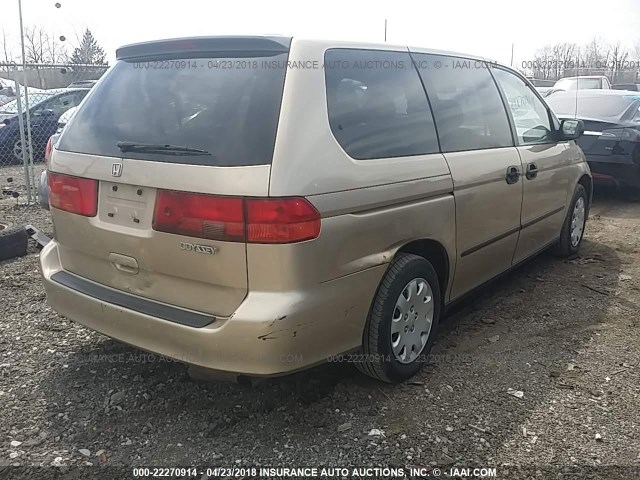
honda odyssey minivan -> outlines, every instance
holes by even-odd
[[[575,143],[583,128],[579,119],[558,120],[525,77],[507,67],[472,56],[400,46],[268,37],[202,37],[148,42],[119,48],[116,63],[91,91],[68,124],[54,150],[49,165],[50,202],[56,237],[42,251],[41,264],[49,304],[59,313],[108,336],[152,352],[215,371],[250,376],[279,375],[338,358],[353,361],[365,373],[382,381],[399,382],[414,376],[425,363],[444,309],[471,291],[551,246],[562,256],[574,255],[580,247],[591,201],[592,181],[584,156]]]

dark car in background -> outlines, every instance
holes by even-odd
[[[640,84],[634,83],[625,83],[621,84],[615,84],[610,88],[617,90],[636,91],[640,91]]]
[[[78,105],[86,95],[89,90],[88,88],[79,88],[73,89],[67,88],[40,91],[36,94],[29,95],[29,107],[34,161],[40,161],[44,159],[45,147],[48,140],[57,130],[59,117],[69,109]],[[16,164],[22,162],[23,145],[20,137],[18,107],[17,99],[0,106],[0,163],[12,163]],[[23,119],[26,127],[26,114],[23,113]]]
[[[616,184],[636,199],[640,193],[640,92],[617,90],[576,90],[564,92],[558,92],[547,98],[547,102],[559,118],[577,118],[583,120],[585,132],[577,141],[584,153],[590,166],[594,181]]]
[[[556,82],[555,80],[545,79],[540,79],[533,77],[526,77],[534,87],[553,87]]]
[[[79,80],[81,81],[76,81],[69,84],[67,88],[92,88],[99,81],[97,80]]]

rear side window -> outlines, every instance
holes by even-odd
[[[425,93],[416,70],[408,53],[383,51],[348,49],[333,49],[325,53],[325,71],[329,121],[332,132],[343,149],[353,158],[363,160],[435,153],[439,151],[433,120]]]
[[[120,60],[95,88],[64,131],[58,146],[63,151],[165,162],[223,166],[270,164],[272,159],[286,68],[287,52],[272,56],[165,59],[161,61]],[[206,151],[210,154],[129,151],[122,153],[118,146],[119,142],[153,145],[172,145]]]
[[[505,107],[487,64],[473,60],[453,57],[427,54],[413,54],[428,93],[434,113],[442,150],[448,152],[494,148],[513,146],[513,139]]]

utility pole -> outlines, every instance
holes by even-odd
[[[29,159],[29,164],[33,170],[33,164],[31,134],[31,126],[29,110],[29,105],[27,81],[28,81],[27,74],[25,49],[22,10],[22,4],[21,0],[18,0],[20,37],[21,39],[21,49],[23,68],[23,84],[26,119],[26,131],[25,140],[22,140],[22,144],[23,152],[27,151]],[[27,191],[27,206],[31,203],[32,196],[31,181],[27,166],[25,164],[25,171],[27,172],[25,180]],[[19,90],[18,94],[19,98],[21,94]]]
[[[510,66],[513,67],[514,55],[514,43],[512,43],[511,48],[511,57]]]
[[[385,17],[384,26],[384,41],[386,44],[387,40],[387,20]]]

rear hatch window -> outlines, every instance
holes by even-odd
[[[288,53],[284,52],[214,52],[193,57],[179,52],[170,56],[142,58],[128,58],[119,60],[103,80],[96,86],[61,137],[58,148],[64,151],[103,156],[188,164],[220,166],[237,166],[271,164],[285,76]],[[149,149],[150,145],[185,147],[191,151]],[[143,145],[144,148],[123,148],[122,144]]]

